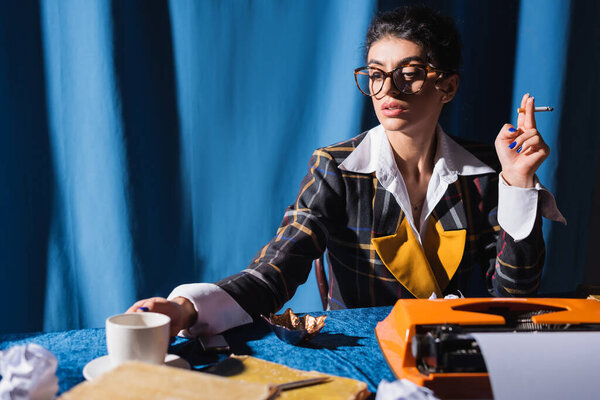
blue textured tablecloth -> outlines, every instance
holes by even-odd
[[[377,386],[382,379],[393,380],[393,375],[381,353],[374,333],[375,325],[391,312],[391,307],[379,307],[325,312],[328,316],[324,329],[309,344],[302,346],[295,346],[284,343],[271,332],[265,322],[259,322],[231,330],[225,334],[233,353],[248,355],[305,370],[312,370],[357,379],[367,383],[371,392],[375,392]],[[9,334],[0,336],[0,350],[19,344],[34,343],[41,345],[55,354],[59,362],[57,374],[61,393],[83,381],[82,371],[84,366],[93,359],[107,354],[104,329],[86,329],[53,333]],[[196,370],[225,358],[226,354],[211,354],[200,351],[197,341],[178,338],[170,347],[169,352],[177,354],[188,360]],[[316,316],[324,313],[310,313]]]

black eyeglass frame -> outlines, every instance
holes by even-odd
[[[363,94],[370,97],[375,96],[380,93],[385,85],[385,80],[389,78],[396,89],[401,93],[409,95],[416,94],[421,91],[427,80],[427,74],[430,72],[439,72],[440,74],[436,80],[436,82],[441,78],[443,73],[450,74],[458,73],[456,71],[440,69],[430,64],[404,64],[398,66],[391,71],[387,72],[378,67],[372,66],[367,66],[356,68],[354,72],[355,81],[358,89]],[[407,93],[399,88],[394,81],[393,74],[398,70],[406,67],[415,67],[423,69],[426,71],[426,75],[420,88],[416,91]],[[363,70],[375,69],[381,72],[384,76],[381,88],[376,93],[370,94],[364,92],[361,88],[358,81],[358,76]],[[362,74],[369,76],[369,74]]]

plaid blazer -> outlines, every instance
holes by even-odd
[[[216,283],[228,293],[253,317],[277,311],[293,296],[298,286],[306,281],[314,260],[327,251],[329,290],[328,305],[331,309],[392,305],[400,298],[414,298],[413,294],[393,275],[383,262],[372,240],[392,235],[401,227],[405,216],[392,194],[381,185],[374,173],[362,174],[345,171],[337,168],[366,136],[366,132],[350,140],[316,150],[310,160],[308,173],[303,180],[295,202],[288,207],[275,237],[257,253],[248,268]],[[459,176],[456,182],[449,185],[444,195],[432,212],[433,221],[447,231],[466,230],[464,248],[458,267],[441,294],[462,292],[467,297],[496,296],[524,296],[534,294],[539,285],[545,253],[541,217],[538,213],[530,236],[516,243],[497,223],[498,173],[481,175]],[[493,147],[452,138],[486,164],[499,172],[499,164]]]

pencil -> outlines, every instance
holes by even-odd
[[[309,379],[280,384],[276,385],[278,389],[283,391],[302,387],[314,385],[327,382],[331,379],[327,376],[323,376],[325,377],[320,377]]]
[[[534,112],[547,112],[552,111],[555,109],[552,107],[548,106],[544,106],[542,107],[536,107],[534,108]],[[525,108],[518,108],[517,111],[519,113],[523,113],[525,112]]]

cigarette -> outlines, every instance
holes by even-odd
[[[555,109],[552,107],[548,106],[544,106],[542,107],[536,107],[534,108],[534,112],[547,112],[552,111]],[[517,111],[519,113],[523,113],[525,112],[525,108],[518,108]]]

